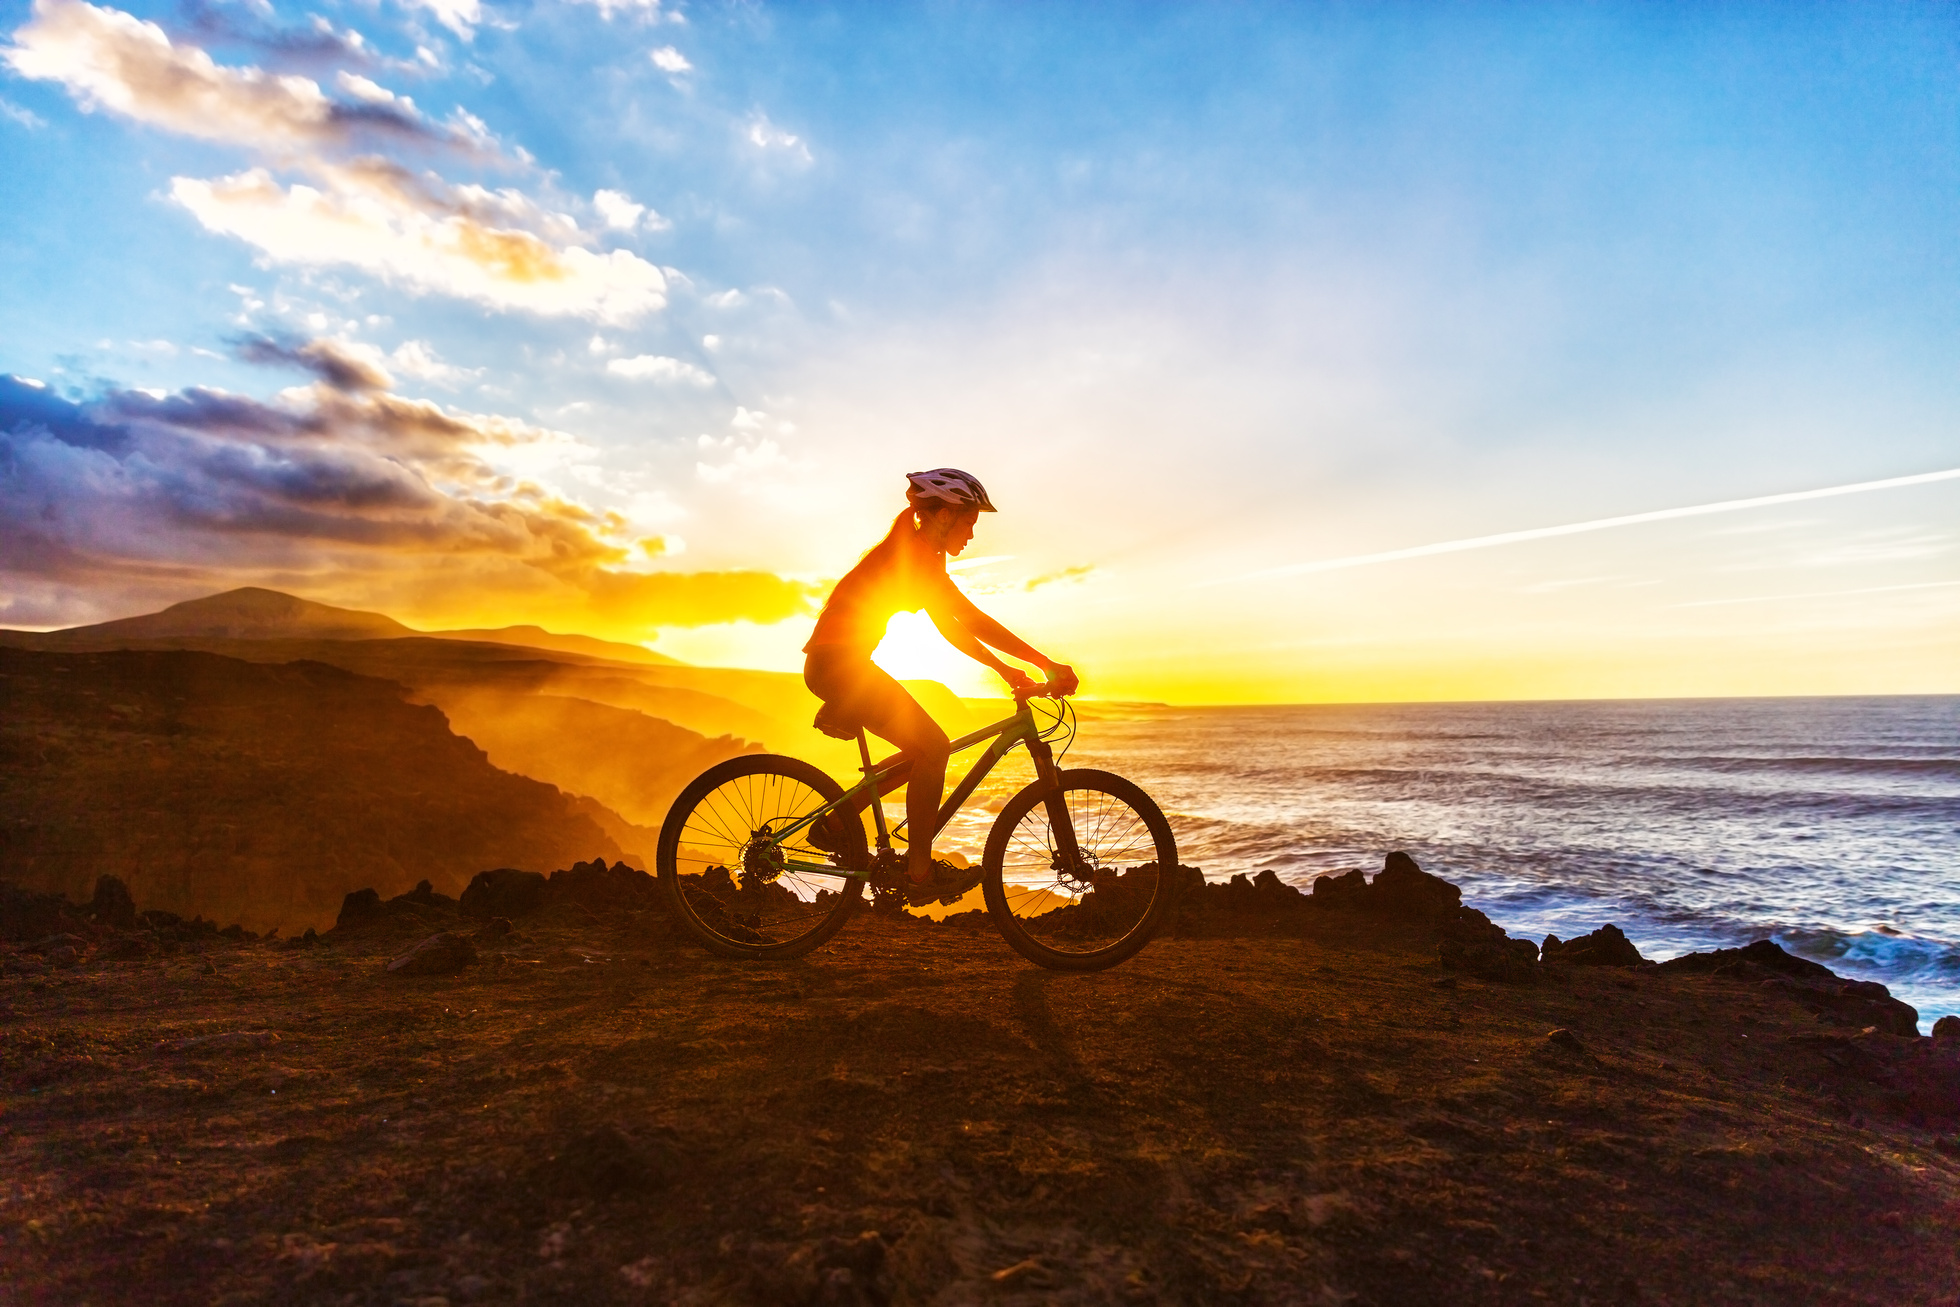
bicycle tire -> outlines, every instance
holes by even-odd
[[[723,956],[752,960],[783,960],[801,956],[824,944],[842,928],[861,896],[861,880],[785,871],[767,879],[742,871],[744,851],[758,830],[805,814],[842,796],[843,788],[823,771],[799,759],[767,754],[731,758],[701,773],[674,801],[661,828],[656,862],[660,883],[675,919],[702,945]],[[843,824],[856,837],[842,856],[849,867],[868,866],[861,821]],[[786,847],[813,861],[824,858],[800,834]]]
[[[1054,970],[1087,971],[1104,969],[1131,958],[1151,940],[1175,893],[1177,858],[1174,836],[1160,809],[1140,787],[1119,776],[1092,768],[1061,771],[1056,788],[1037,781],[1021,789],[1003,808],[990,833],[983,861],[983,887],[988,910],[1001,934],[1015,950],[1038,965]],[[1052,796],[1067,804],[1077,840],[1092,871],[1087,877],[1060,869],[1046,804]]]

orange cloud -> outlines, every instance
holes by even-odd
[[[771,623],[809,610],[817,589],[767,572],[651,572],[631,570],[650,553],[631,521],[501,473],[488,459],[497,448],[569,438],[513,419],[452,410],[378,389],[382,376],[331,341],[286,346],[256,339],[244,345],[245,356],[307,367],[323,379],[271,403],[202,388],[166,395],[114,390],[83,404],[8,376],[0,381],[0,579],[0,623],[46,625],[99,617],[105,593],[131,605],[241,584],[294,585],[356,598],[387,592],[407,611],[582,621],[619,633],[743,620]]]

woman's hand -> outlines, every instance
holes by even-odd
[[[1045,666],[1047,678],[1046,692],[1057,697],[1064,697],[1075,694],[1079,688],[1079,681],[1072,668],[1065,664],[1053,663]]]
[[[1015,696],[1019,698],[1039,689],[1040,685],[1018,667],[1003,664],[997,668],[998,673],[1007,684]]]

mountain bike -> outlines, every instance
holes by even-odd
[[[661,828],[657,857],[659,881],[677,918],[694,938],[717,954],[766,961],[801,956],[831,940],[870,891],[889,907],[903,902],[905,856],[894,850],[883,808],[882,795],[907,777],[910,762],[902,752],[873,764],[864,730],[856,733],[863,778],[848,790],[811,763],[780,755],[748,755],[721,762],[694,779],[674,802]],[[951,742],[953,753],[988,745],[940,807],[930,839],[943,829],[990,771],[1015,747],[1027,747],[1037,778],[1008,799],[990,830],[982,861],[963,882],[945,888],[939,902],[950,905],[980,884],[991,920],[1013,949],[1042,967],[1074,971],[1100,970],[1132,957],[1149,942],[1176,890],[1178,861],[1172,830],[1155,802],[1134,783],[1104,770],[1058,768],[1053,741],[1072,742],[1076,722],[1066,700],[1036,694],[1017,694],[1015,714]],[[869,809],[875,828],[875,848],[867,846],[862,812]]]

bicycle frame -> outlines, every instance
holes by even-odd
[[[1027,699],[1022,699],[1014,715],[949,742],[950,753],[959,753],[988,740],[994,741],[942,803],[928,839],[936,837],[992,769],[1017,745],[1026,744],[1041,782],[1052,785],[1058,780],[1051,746],[1043,738]],[[889,850],[891,830],[887,828],[882,802],[883,790],[911,761],[902,751],[873,765],[863,730],[857,736],[864,778],[840,798],[817,809],[784,828],[771,832],[771,843],[780,851],[781,843],[832,811],[855,810],[867,796],[877,834],[876,848],[881,852]],[[856,869],[806,861],[777,853],[776,861],[782,870],[868,881],[873,873],[871,868]],[[1070,859],[1074,857],[1073,834],[1063,809],[1060,833]]]

